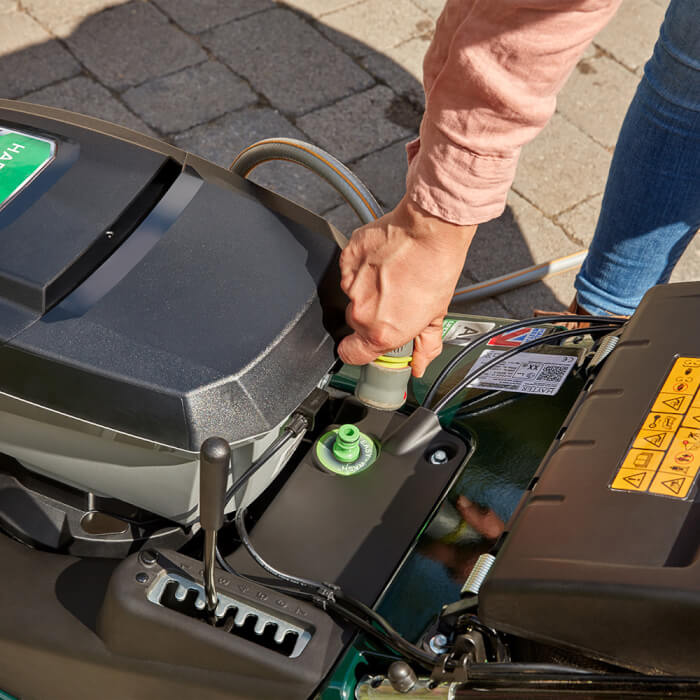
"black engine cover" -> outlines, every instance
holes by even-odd
[[[342,298],[319,301],[321,289],[337,290],[337,250],[324,220],[218,167],[158,141],[100,121],[44,107],[0,100],[0,126],[49,138],[56,142],[56,158],[0,211],[0,366],[0,391],[82,419],[174,447],[195,451],[207,436],[216,434],[233,441],[261,434],[281,422],[322,379],[335,360],[333,340],[326,330],[334,309],[342,313]]]

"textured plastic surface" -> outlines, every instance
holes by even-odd
[[[201,180],[194,194],[189,188],[186,201],[175,202],[159,221],[143,221],[129,237],[127,243],[145,227],[157,240],[146,253],[135,251],[132,268],[91,303],[70,307],[75,290],[39,319],[46,306],[19,312],[12,294],[0,295],[0,328],[15,336],[0,348],[0,364],[14,368],[0,376],[0,391],[109,428],[183,450],[196,451],[205,438],[215,434],[235,443],[265,433],[281,422],[323,378],[334,361],[334,343],[324,326],[333,313],[319,303],[319,291],[336,272],[337,250],[323,220],[212,165],[143,136],[141,148],[123,140],[127,135],[137,142],[139,136],[102,123],[61,113],[65,120],[74,119],[88,129],[35,115],[43,112],[58,117],[56,110],[34,107],[24,116],[13,103],[0,103],[0,119],[50,133],[66,132],[81,147],[81,155],[56,183],[17,215],[20,197],[1,212],[0,247],[7,275],[23,275],[44,286],[61,266],[71,265],[90,242],[71,232],[85,228],[98,236],[167,158],[188,165],[188,181]],[[31,238],[14,233],[34,223],[52,245],[37,256]],[[54,164],[22,193],[29,197]],[[55,198],[66,203],[60,214],[50,207]],[[100,219],[83,221],[101,203]],[[115,132],[111,139],[90,129]],[[91,148],[96,139],[104,150]],[[61,198],[56,188],[69,190]],[[99,198],[109,196],[109,206]]]
[[[641,671],[700,675],[697,643],[700,638],[700,561],[698,557],[700,510],[695,486],[687,501],[649,494],[613,491],[608,487],[633,437],[648,412],[676,356],[700,356],[700,282],[655,287],[646,296],[589,391],[572,412],[565,431],[542,464],[535,487],[524,498],[495,563],[480,591],[480,611],[485,622],[499,629],[552,644],[570,646],[585,653]]]

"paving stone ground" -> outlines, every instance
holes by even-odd
[[[0,0],[0,97],[17,98],[94,115],[161,138],[226,166],[241,149],[260,138],[282,135],[309,140],[335,153],[362,177],[386,209],[394,206],[404,193],[405,143],[416,136],[424,103],[420,80],[422,60],[445,0],[60,0]],[[625,0],[618,15],[588,48],[560,96],[556,115],[538,138],[524,150],[504,215],[480,227],[462,277],[464,285],[575,251],[591,242],[608,168],[622,119],[652,49],[668,0]],[[327,185],[305,171],[288,164],[268,164],[255,171],[256,181],[323,215],[349,233],[356,224],[353,213]],[[574,273],[565,273],[550,280],[458,309],[498,316],[526,317],[534,307],[563,308],[572,298]],[[673,280],[700,279],[700,235],[676,267]]]

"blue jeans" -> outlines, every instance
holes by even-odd
[[[644,75],[624,120],[609,173],[600,216],[589,253],[575,282],[579,304],[591,313],[632,314],[647,289],[654,285],[667,282],[676,263],[700,226],[700,2],[696,0],[671,0],[652,58],[646,63]]]

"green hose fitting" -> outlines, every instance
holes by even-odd
[[[324,434],[317,440],[314,451],[315,459],[318,466],[327,471],[344,476],[356,474],[370,467],[377,459],[379,452],[379,446],[371,437],[361,432],[357,426],[350,424],[345,424]]]
[[[356,461],[360,454],[360,431],[355,425],[349,424],[343,424],[338,430],[332,450],[334,455],[338,461],[345,463],[351,463]]]

